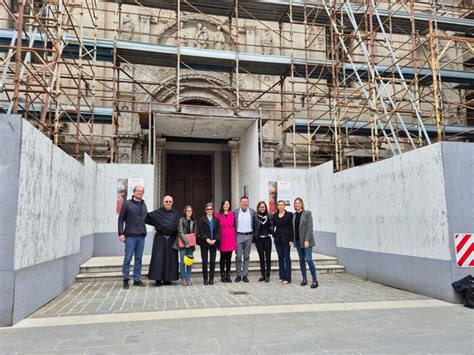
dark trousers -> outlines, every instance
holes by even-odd
[[[262,238],[257,236],[256,241],[256,245],[259,256],[260,264],[260,268],[262,277],[270,277],[271,263],[272,237],[266,237]]]
[[[221,277],[224,277],[231,274],[230,273],[231,265],[232,251],[228,251],[224,252],[220,252],[220,265]]]
[[[212,246],[206,247],[201,246],[202,269],[203,273],[203,278],[205,281],[208,280],[212,280],[214,279],[215,269],[215,264],[217,251],[217,247],[216,246]],[[208,262],[209,264],[209,271],[208,268]]]
[[[275,244],[278,256],[279,272],[280,281],[281,280],[291,282],[291,268],[290,249],[290,245],[285,243],[286,244]]]

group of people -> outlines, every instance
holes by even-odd
[[[207,203],[204,208],[206,213],[197,222],[194,217],[193,207],[189,205],[185,207],[181,216],[173,207],[173,198],[167,194],[163,199],[163,206],[149,213],[143,199],[144,191],[143,186],[136,186],[133,191],[133,197],[124,203],[118,216],[118,228],[119,240],[125,243],[125,253],[123,267],[123,289],[129,289],[129,274],[132,257],[134,257],[133,284],[141,287],[145,286],[141,279],[142,258],[146,234],[146,224],[154,226],[156,231],[153,243],[148,279],[154,280],[157,286],[170,284],[180,279],[182,285],[192,285],[191,277],[195,246],[199,245],[201,254],[203,281],[204,285],[213,285],[216,266],[216,256],[219,249],[221,282],[232,282],[230,274],[232,255],[235,250],[236,273],[235,282],[249,282],[248,276],[251,248],[255,243],[259,256],[261,276],[257,281],[269,283],[270,279],[271,263],[272,239],[278,255],[279,281],[283,284],[291,283],[291,245],[297,249],[302,277],[301,286],[308,285],[306,264],[308,264],[312,279],[311,288],[318,288],[316,269],[312,257],[312,250],[315,243],[313,235],[313,224],[311,212],[305,209],[303,200],[299,197],[294,200],[294,213],[287,211],[285,201],[277,201],[277,212],[271,215],[265,202],[260,200],[255,210],[249,207],[249,199],[245,196],[241,197],[239,209],[232,210],[230,200],[224,200],[217,212],[213,203]]]

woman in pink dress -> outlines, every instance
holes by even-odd
[[[230,271],[231,265],[232,253],[236,248],[236,233],[234,224],[235,218],[233,211],[231,210],[231,206],[230,201],[224,200],[221,205],[220,211],[214,215],[219,219],[221,226],[221,240],[219,249],[220,251],[220,260],[221,282],[231,282]]]

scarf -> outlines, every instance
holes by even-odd
[[[269,221],[268,217],[268,213],[266,210],[262,215],[259,211],[259,213],[257,213],[257,215],[261,224],[264,225],[268,223]]]

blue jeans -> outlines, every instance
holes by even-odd
[[[291,268],[290,249],[290,245],[288,244],[275,244],[278,256],[279,274],[280,281],[281,280],[291,282]]]
[[[316,269],[313,260],[312,251],[312,247],[304,248],[302,248],[299,240],[297,240],[295,244],[297,250],[299,255],[300,267],[303,279],[307,279],[307,273],[305,261],[307,262],[312,276],[313,282],[317,280]]]
[[[140,281],[141,278],[142,260],[145,242],[145,236],[139,236],[127,237],[126,235],[125,246],[125,253],[123,265],[123,279],[128,281],[129,275],[130,263],[134,254],[134,260],[133,281]]]
[[[187,279],[191,278],[192,266],[188,266],[184,264],[184,257],[185,255],[189,256],[193,256],[193,250],[188,248],[181,248],[183,249],[179,249],[180,261],[180,278],[183,279]]]

